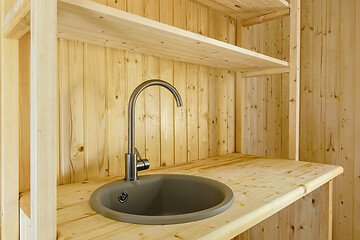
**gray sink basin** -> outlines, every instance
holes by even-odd
[[[230,207],[233,201],[233,193],[231,189],[223,183],[210,179],[201,177],[186,175],[150,175],[142,176],[136,181],[128,181],[120,180],[109,183],[97,189],[92,195],[90,201],[91,207],[100,214],[106,217],[125,222],[144,224],[170,224],[190,222],[207,218],[218,214],[224,211]]]

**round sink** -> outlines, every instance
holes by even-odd
[[[142,176],[136,181],[128,181],[120,180],[109,183],[97,189],[92,195],[90,199],[91,207],[100,214],[106,217],[125,222],[144,224],[170,224],[190,222],[207,218],[218,214],[224,211],[230,207],[233,201],[233,193],[231,189],[223,183],[210,179],[201,177],[186,175],[172,175],[154,175]]]

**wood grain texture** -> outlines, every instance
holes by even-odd
[[[113,220],[103,217],[92,210],[89,205],[88,200],[92,192],[100,186],[117,178],[109,178],[66,185],[59,187],[58,209],[58,221],[59,239],[89,239],[93,238],[108,239],[117,239],[121,237],[128,239],[174,239],[178,238],[187,239],[230,239],[276,212],[304,196],[310,200],[308,193],[312,192],[342,172],[342,168],[334,166],[320,164],[277,159],[264,158],[255,156],[236,154],[231,154],[198,161],[194,161],[172,167],[162,168],[149,171],[144,174],[152,174],[165,173],[180,174],[184,173],[194,175],[207,177],[227,183],[235,193],[233,205],[225,212],[214,217],[193,223],[166,225],[146,225],[130,224]],[[26,194],[21,198],[21,204],[26,204],[28,198]],[[76,192],[77,196],[71,195]]]
[[[359,233],[357,213],[359,200],[356,194],[359,188],[358,137],[358,101],[358,67],[351,67],[355,77],[350,77],[346,69],[352,65],[358,66],[358,40],[354,41],[355,37],[359,38],[358,14],[352,10],[348,17],[344,15],[350,7],[359,8],[358,3],[342,3],[337,0],[323,0],[319,1],[301,1],[304,5],[303,9],[309,11],[302,14],[302,35],[304,47],[301,53],[304,63],[301,70],[306,77],[301,87],[302,103],[309,107],[302,109],[302,134],[300,139],[310,139],[301,143],[301,160],[338,164],[343,164],[348,173],[342,182],[335,181],[334,202],[335,210],[334,238],[343,234],[347,236],[351,230],[355,240]],[[105,111],[105,125],[101,130],[104,137],[104,156],[105,165],[111,175],[121,170],[123,155],[116,159],[117,153],[126,150],[127,132],[120,136],[116,133],[117,129],[127,129],[126,125],[121,127],[117,114],[126,109],[128,98],[134,88],[143,80],[144,65],[143,61],[144,55],[124,51],[124,69],[112,59],[120,59],[121,51],[108,48],[105,52],[104,83],[105,110],[101,108],[96,114]],[[272,75],[265,78],[257,78],[256,83],[247,81],[247,89],[256,97],[244,99],[252,114],[249,115],[249,130],[245,139],[251,139],[254,154],[271,154],[284,157],[288,155],[288,92],[287,76],[283,73],[281,83],[272,81]],[[217,115],[212,115],[214,100],[218,101],[217,92],[216,80],[211,84],[211,75],[214,70],[214,76],[218,77],[218,69],[208,68],[208,129],[203,125],[205,118],[201,119],[203,102],[207,99],[201,97],[200,81],[207,81],[198,73],[198,87],[197,92],[199,125],[199,159],[206,140],[202,131],[208,130],[209,155],[215,156],[213,143],[218,144],[217,133],[211,134],[217,121]],[[279,20],[271,21],[266,24],[253,26],[255,37],[259,44],[257,51],[268,51],[277,54],[279,49],[278,38],[283,38],[281,53],[286,61],[290,58],[284,49],[289,49],[287,41],[289,24],[288,17],[284,17],[280,24]],[[175,162],[187,161],[188,142],[187,115],[187,104],[181,109],[173,107],[174,148]],[[264,237],[281,235],[285,239],[289,239],[295,222],[291,219],[289,211],[284,211],[278,214],[278,220],[273,218],[262,225],[265,231],[276,230],[275,226],[280,225],[279,233],[263,234]],[[137,147],[144,153],[146,144],[145,107],[144,96],[140,96],[137,103]],[[209,35],[214,32],[218,35],[220,25],[214,19],[211,11],[219,13],[200,4],[197,8],[197,30],[209,22]],[[186,89],[187,73],[186,63],[174,61],[174,84],[180,92],[184,100],[188,94]],[[174,25],[187,29],[186,8],[188,0],[175,0],[173,9],[182,9],[174,12]],[[144,1],[140,1],[108,1],[108,5],[131,11],[144,16]],[[85,120],[80,120],[81,109],[78,115],[65,118],[67,122],[63,122],[65,127],[74,123],[79,134],[75,138],[85,142],[85,134],[80,133]],[[121,75],[124,74],[126,93],[123,100],[116,100],[116,89],[121,88]],[[303,205],[310,211],[318,212],[318,206],[313,206],[309,200]],[[72,181],[68,178],[71,162],[65,163],[68,167],[64,174],[64,183]],[[113,146],[109,147],[110,141],[121,141],[125,138],[125,150],[120,150],[121,144],[112,142]],[[78,96],[77,90],[67,85],[70,97]],[[353,190],[349,191],[341,190],[341,183],[349,185],[353,184]],[[353,62],[340,64],[340,59],[348,61],[345,56],[349,51]],[[74,154],[81,159],[81,143],[78,149],[74,143]],[[340,52],[339,45],[346,47],[350,41],[353,51],[345,49]],[[76,76],[82,74],[69,64],[69,72],[73,71]],[[275,98],[271,98],[272,90],[283,93]],[[273,134],[269,135],[267,131],[282,134],[273,141]],[[346,139],[347,133],[353,130],[351,141]],[[71,137],[72,133],[64,129],[64,136]],[[270,117],[269,109],[277,110],[275,114]],[[83,178],[80,171],[75,177],[79,180]],[[343,86],[342,82],[348,79],[354,79]],[[163,6],[160,12],[170,10]],[[320,201],[318,195],[314,195],[315,201]],[[231,99],[229,95],[226,101],[228,106]],[[227,32],[230,33],[229,26],[231,19],[229,19]],[[227,91],[231,90],[232,85],[228,84]],[[160,121],[164,120],[160,109]],[[341,150],[344,144],[351,146]],[[348,214],[352,220],[344,219]],[[160,68],[160,74],[167,75]],[[125,107],[119,102],[125,100]],[[70,146],[70,140],[63,143]],[[252,123],[251,119],[256,119],[256,124]],[[350,111],[347,103],[352,104]],[[345,120],[340,117],[344,112]],[[68,43],[76,45],[74,40]],[[79,65],[85,64],[86,58]],[[247,150],[251,149],[250,141]],[[281,101],[280,110],[277,105]],[[231,116],[227,112],[227,120]],[[157,144],[161,144],[162,136]],[[284,28],[279,30],[279,24]],[[162,98],[160,93],[159,105]],[[236,86],[240,86],[238,79]],[[114,118],[111,124],[110,117]],[[71,157],[70,152],[65,153]],[[348,223],[345,227],[343,221]],[[208,17],[202,18],[207,13]],[[352,91],[349,86],[354,86]],[[69,99],[63,99],[69,103]],[[79,95],[79,106],[81,101]],[[83,157],[85,162],[85,151]]]
[[[255,77],[238,80],[238,84],[244,83],[244,94],[240,94],[237,89],[237,95],[243,95],[244,109],[241,119],[244,124],[241,137],[242,152],[275,157],[286,157],[288,153],[288,141],[287,143],[289,127],[288,126],[289,117],[288,106],[288,74],[270,75],[263,77]],[[289,27],[289,16],[282,19],[277,19],[265,23],[244,28],[243,39],[243,47],[255,51],[261,52],[281,58],[288,58],[289,52],[289,35],[288,30],[284,30],[285,27]]]
[[[19,40],[19,125],[19,153],[20,167],[19,171],[20,176],[19,189],[20,192],[28,191],[30,188],[30,122],[30,33],[28,33]]]
[[[358,95],[359,85],[358,64],[359,14],[357,10],[359,6],[358,1],[321,0],[323,1],[303,1],[302,9],[306,11],[302,15],[302,49],[301,56],[303,60],[301,71],[306,77],[301,77],[305,81],[301,88],[301,101],[307,104],[307,108],[301,108],[301,134],[300,139],[308,139],[300,144],[300,158],[307,161],[337,164],[343,166],[345,174],[341,175],[334,183],[333,214],[334,218],[333,231],[333,239],[359,239],[360,230],[358,226],[358,216],[359,168],[358,133],[357,117],[359,112]]]
[[[10,40],[5,38],[1,29],[0,51],[1,53],[1,83],[0,87],[1,93],[1,144],[0,148],[1,156],[1,217],[1,239],[19,239],[19,234],[19,162],[20,158],[19,153],[19,116],[20,112],[19,105],[19,67],[19,42],[15,40]],[[1,25],[6,14],[11,8],[15,1],[1,1],[0,8]]]
[[[105,140],[106,142],[105,131],[106,124],[105,105],[106,80],[105,65],[105,48],[103,47],[90,44],[86,44],[84,50],[84,120],[84,146],[86,166],[86,178],[95,178],[108,175],[108,168],[105,156]]]
[[[151,56],[69,40],[59,39],[58,64],[59,87],[60,153],[58,177],[59,184],[65,184],[103,176],[118,174],[124,171],[124,155],[127,150],[127,114],[128,100],[132,92],[138,84],[151,77],[158,77],[173,84],[181,94],[185,106],[177,108],[173,98],[167,90],[153,88],[158,95],[157,100],[153,100],[153,92],[141,94],[137,100],[136,109],[136,147],[144,156],[150,155],[154,162],[151,167],[157,167],[161,164],[169,165],[189,161],[188,152],[189,146],[193,147],[191,153],[192,159],[207,158],[215,148],[216,152],[218,148],[211,147],[210,139],[218,144],[217,134],[220,130],[218,126],[215,128],[216,134],[209,137],[212,128],[209,116],[211,111],[215,111],[216,117],[220,108],[212,105],[211,101],[218,98],[218,92],[210,93],[211,72],[221,70],[164,59],[158,59]],[[209,36],[210,9],[203,5],[193,2],[195,18],[186,14],[188,7],[188,1],[184,0],[161,5],[159,12],[160,21],[172,23],[176,26]],[[226,104],[230,103],[228,109],[224,109],[223,117],[227,122],[222,132],[229,136],[235,127],[234,122],[227,119],[232,119],[231,103],[235,100],[232,91],[235,85],[232,73],[221,69],[224,73],[224,93],[229,94],[229,98],[223,100]],[[127,1],[109,1],[107,5],[123,10],[144,16],[145,12],[144,1]],[[221,36],[224,41],[235,38],[234,21],[227,17],[222,26],[226,26],[229,30],[225,30],[226,35]],[[231,151],[233,142],[221,146],[226,152]],[[188,95],[191,99],[191,117],[188,113],[189,107],[187,101]],[[218,33],[221,25],[214,25],[211,31]],[[155,129],[151,124],[154,116],[157,116]],[[30,91],[29,86],[23,85],[23,91]],[[153,106],[158,106],[158,112],[154,115]],[[188,141],[190,135],[194,136],[191,145]],[[188,66],[193,69],[192,74],[188,75]],[[24,176],[22,182],[29,182],[29,178]],[[189,126],[188,121],[189,116],[194,119]],[[27,72],[24,65],[24,70],[20,73],[26,76]],[[192,18],[192,24],[187,23],[187,18]],[[145,98],[150,99],[145,105]],[[154,133],[158,136],[153,141]],[[157,2],[150,5],[156,7]],[[155,11],[150,7],[147,11]],[[175,7],[181,11],[174,11]],[[24,124],[30,123],[24,120]]]
[[[57,179],[57,170],[59,141],[58,124],[58,93],[57,70],[57,1],[53,0],[49,1],[31,1],[31,11],[37,14],[31,14],[31,86],[31,94],[30,131],[31,191],[31,215],[32,239],[52,239],[56,238],[56,219],[57,195],[56,191]]]
[[[267,20],[267,15],[276,12],[281,11],[285,11],[289,9],[289,3],[285,0],[256,1],[246,0],[240,0],[242,1],[234,0],[200,0],[198,1],[220,11],[225,13],[230,16],[241,21],[246,21],[244,22],[250,21],[255,18],[257,19],[259,18],[261,19],[257,21],[258,23]],[[278,14],[278,15],[282,16],[284,14]]]

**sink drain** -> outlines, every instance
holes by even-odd
[[[118,200],[122,203],[126,202],[128,198],[128,193],[124,191],[125,192],[121,192],[118,198]]]

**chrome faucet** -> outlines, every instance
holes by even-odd
[[[133,181],[138,179],[138,171],[144,170],[149,168],[150,164],[148,160],[141,157],[135,146],[135,103],[137,98],[142,91],[147,87],[155,85],[164,87],[170,91],[174,96],[176,100],[178,108],[183,105],[181,97],[177,90],[170,84],[164,81],[156,79],[152,79],[154,80],[149,80],[144,82],[137,87],[133,92],[131,96],[129,101],[128,118],[129,125],[128,130],[128,150],[129,152],[125,154],[125,181]]]

